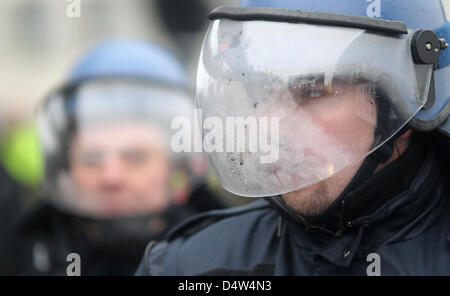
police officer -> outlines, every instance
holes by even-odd
[[[202,48],[197,73],[197,106],[202,109],[205,123],[208,118],[247,118],[243,135],[252,136],[251,123],[260,122],[258,137],[268,133],[277,150],[261,149],[266,138],[260,137],[258,146],[244,150],[210,149],[209,157],[223,186],[235,194],[260,198],[247,206],[199,215],[174,228],[161,242],[151,242],[137,271],[137,275],[450,275],[450,257],[449,148],[450,124],[448,118],[450,110],[450,58],[447,41],[450,37],[450,24],[446,19],[441,1],[391,1],[385,5],[383,1],[348,0],[252,1],[242,1],[240,7],[220,7],[209,15],[211,23]],[[211,135],[205,134],[204,145]]]
[[[187,204],[193,190],[197,192],[205,172],[192,170],[201,160],[200,155],[173,153],[170,148],[171,122],[175,117],[193,118],[193,103],[184,71],[179,61],[166,50],[155,44],[134,40],[113,40],[101,44],[86,53],[73,68],[66,83],[60,88],[50,94],[40,107],[38,115],[38,122],[45,162],[45,194],[38,206],[18,219],[15,234],[8,244],[14,246],[15,252],[1,255],[14,262],[15,268],[4,272],[8,274],[43,275],[67,274],[96,275],[128,275],[133,274],[148,241],[159,238],[171,226],[194,213],[196,209]]]

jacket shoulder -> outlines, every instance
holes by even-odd
[[[271,238],[270,234],[276,235],[278,214],[272,209],[266,200],[260,200],[242,207],[207,212],[195,216],[180,224],[170,231],[164,240],[160,242],[151,242],[147,247],[141,264],[136,273],[138,275],[194,275],[204,273],[214,269],[224,268],[239,269],[244,269],[252,266],[253,262],[255,266],[270,254],[272,249],[270,246]],[[258,245],[258,249],[251,251],[252,245]]]
[[[237,207],[233,208],[214,210],[198,214],[191,217],[180,223],[170,230],[165,237],[165,240],[170,241],[180,236],[187,236],[192,235],[213,224],[225,219],[263,210],[269,207],[269,203],[264,200],[252,202],[244,206]]]

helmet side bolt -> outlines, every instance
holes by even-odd
[[[440,45],[440,49],[443,50],[447,49],[448,48],[448,44],[445,39],[441,38],[443,39],[439,39]]]
[[[416,64],[424,64],[437,65],[437,61],[439,56],[439,52],[446,42],[439,39],[437,35],[433,31],[429,30],[418,30],[414,35],[411,44],[413,57]]]

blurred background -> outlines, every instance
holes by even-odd
[[[67,15],[68,6],[77,1],[56,0],[2,0],[0,4],[0,151],[1,162],[12,177],[24,185],[34,188],[42,181],[43,166],[33,121],[38,103],[53,89],[57,88],[64,81],[71,66],[86,50],[103,41],[115,38],[134,38],[148,40],[161,44],[173,52],[181,60],[188,71],[190,84],[194,85],[195,70],[200,47],[207,25],[207,13],[217,6],[237,4],[238,0],[193,0],[187,1],[165,0],[80,0],[80,17]]]
[[[155,101],[158,93],[172,93],[162,100],[167,109],[177,109],[175,97],[180,96],[192,102],[196,66],[203,37],[208,25],[207,15],[214,7],[237,4],[237,0],[1,0],[0,8],[0,242],[0,275],[50,275],[66,273],[67,254],[74,252],[81,255],[83,262],[83,275],[131,275],[136,269],[146,245],[150,240],[161,239],[165,232],[190,215],[207,210],[239,205],[250,201],[226,193],[212,173],[206,174],[204,159],[194,158],[183,164],[176,157],[170,158],[158,148],[165,139],[155,125],[139,135],[143,122],[134,122],[130,130],[125,122],[123,137],[117,137],[117,129],[112,130],[113,135],[99,141],[97,134],[89,139],[98,141],[91,147],[75,148],[75,131],[71,129],[76,110],[67,108],[65,122],[52,125],[56,130],[67,129],[59,141],[62,156],[54,162],[60,165],[58,173],[49,177],[52,165],[50,156],[44,162],[45,130],[39,137],[37,116],[39,108],[46,110],[41,103],[55,90],[65,85],[71,69],[89,50],[103,42],[114,40],[145,40],[168,49],[178,61],[174,61],[161,50],[138,43],[108,43],[104,49],[115,57],[105,63],[109,65],[119,63],[148,68],[142,61],[164,65],[153,69],[163,76],[180,62],[187,72],[187,85],[183,82],[184,96],[169,88],[131,84],[126,86],[130,92],[142,90],[154,91]],[[70,172],[74,166],[71,151],[78,150],[76,158],[84,169],[81,178],[86,185],[98,177],[95,187],[103,192],[78,194],[70,182],[62,182],[70,158]],[[192,182],[187,167],[203,172],[198,182]],[[97,174],[95,178],[86,172],[110,167],[109,176]],[[120,152],[98,151],[98,146],[122,146]],[[63,193],[47,184],[56,183],[67,190]],[[57,103],[73,102],[69,96],[61,100],[51,97]],[[127,52],[142,53],[133,61]],[[107,209],[115,198],[118,203],[116,208]],[[55,114],[50,110],[47,118],[50,122]],[[107,92],[109,87],[103,88],[98,83],[97,88]],[[81,210],[82,207],[96,204],[88,210]],[[99,202],[105,196],[109,197],[108,202]],[[98,59],[112,57],[104,53]],[[103,181],[111,177],[109,186]],[[105,144],[110,140],[115,141],[114,145]],[[99,114],[106,113],[104,107]],[[81,127],[76,133],[82,134]]]

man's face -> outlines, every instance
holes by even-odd
[[[161,211],[167,207],[169,202],[168,197],[170,166],[166,137],[158,130],[143,123],[120,123],[116,124],[97,124],[80,130],[73,138],[70,154],[70,175],[75,191],[76,202],[82,210],[99,217],[109,217],[126,216]]]
[[[294,132],[302,132],[302,154],[311,153],[311,165],[318,165],[328,162],[321,154],[326,153],[331,160],[346,156],[351,159],[359,155],[363,155],[369,151],[374,139],[374,131],[376,124],[376,106],[368,92],[366,85],[352,85],[339,84],[328,90],[315,89],[311,92],[298,91],[298,107],[287,108],[292,113],[285,118],[295,118],[295,121],[285,121],[286,126],[282,127],[283,121],[280,122],[280,129],[286,128]],[[323,181],[293,192],[287,193],[282,196],[285,201],[297,211],[306,215],[315,215],[325,210],[340,194],[351,180],[363,161],[359,161]],[[291,97],[296,99],[296,94],[291,92]],[[328,165],[330,172],[334,169],[332,165]],[[333,148],[333,142],[338,144]],[[294,147],[298,143],[291,143]],[[313,95],[313,100],[309,97]]]

